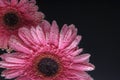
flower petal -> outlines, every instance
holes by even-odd
[[[32,27],[30,31],[31,31],[31,34],[36,44],[39,44],[40,43],[38,39],[38,34],[37,36],[35,28]]]
[[[67,49],[72,49],[78,46],[79,43],[81,39],[81,36],[78,35],[75,39],[71,44],[71,45],[66,48]]]
[[[39,26],[36,27],[36,32],[38,36],[39,40],[41,43],[41,44],[45,45],[46,42],[45,35],[42,28]]]
[[[16,52],[18,53],[14,53],[10,54],[12,53],[7,53],[0,55],[0,58],[4,60],[6,59],[4,58],[13,57],[20,59],[19,58],[21,59],[25,59],[30,57],[26,54],[22,53],[18,52],[20,53]]]
[[[63,27],[60,34],[60,39],[59,48],[62,49],[66,48],[67,47],[71,44],[72,40],[73,42],[75,38],[77,33],[77,30],[74,25],[70,25],[67,29],[67,26],[66,25],[64,26]]]
[[[28,45],[30,46],[31,44],[35,44],[35,42],[31,34],[29,29],[24,27],[22,28],[20,28],[18,34],[21,39]]]
[[[91,54],[81,54],[83,55],[76,56],[73,61],[75,63],[86,62],[87,61],[88,63],[90,55]]]
[[[25,65],[21,64],[9,63],[4,61],[0,61],[0,67],[16,67],[18,66],[21,67]]]
[[[11,37],[9,43],[10,47],[17,51],[23,52],[26,53],[31,54],[33,51],[28,48],[23,44],[19,41],[14,38],[16,37],[12,36]]]
[[[72,69],[76,70],[80,71],[78,70],[83,71],[90,71],[94,70],[95,66],[89,63],[81,63],[77,64],[73,63],[70,67]]]
[[[17,4],[18,2],[18,0],[11,0],[11,5],[13,5],[13,6]]]
[[[67,78],[69,79],[72,80],[93,80],[93,78],[85,72],[82,71],[80,72],[77,71],[70,74],[75,76],[71,76]]]
[[[4,0],[0,0],[0,5],[1,7],[5,7],[6,5],[5,6]]]
[[[1,76],[5,77],[7,79],[11,79],[16,77],[22,74],[24,70],[6,70],[4,71],[3,71]]]
[[[5,60],[6,62],[13,63],[20,63],[18,64],[22,63],[22,64],[26,62],[22,59],[13,57],[6,57]]]
[[[65,35],[68,29],[68,26],[65,24],[62,28],[61,32],[60,33],[59,44],[59,48],[63,47],[62,46],[62,42]]]
[[[1,35],[0,36],[2,36],[2,38],[0,38],[0,48],[2,48],[7,49],[8,47],[8,42],[10,37],[8,36],[6,35],[8,34],[3,33],[5,34]]]
[[[14,80],[32,80],[26,76],[21,76],[16,79]]]
[[[56,45],[54,46],[58,46],[59,33],[59,31],[56,21],[53,21],[50,31],[50,43]]]
[[[75,51],[69,54],[70,55],[75,57],[76,56],[80,54],[83,50],[81,47],[80,49],[78,49]]]
[[[19,7],[24,4],[28,2],[28,0],[20,0],[18,5]]]
[[[50,35],[50,26],[51,26],[49,22],[45,20],[43,20],[40,25],[40,26],[42,29],[44,33],[46,41],[46,43],[49,43]]]
[[[25,44],[29,46],[31,48],[36,49],[39,42],[37,43],[35,39],[34,40],[35,36],[35,35],[36,34],[32,34],[35,32],[28,30],[30,29],[28,29],[24,27],[22,28],[20,28],[18,33],[19,37],[23,40]],[[34,37],[32,36],[33,35],[34,35]],[[31,34],[31,32],[32,32],[32,33]],[[32,45],[32,46],[31,47],[31,45]]]

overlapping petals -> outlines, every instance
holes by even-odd
[[[53,20],[52,25],[48,22],[44,20],[42,23],[35,28],[33,27],[29,29],[29,28],[24,27],[19,29],[18,36],[19,34],[20,39],[18,39],[14,36],[12,36],[9,42],[10,47],[17,51],[16,53],[10,54],[9,53],[1,55],[1,57],[3,61],[0,62],[0,67],[8,69],[4,71],[3,70],[2,76],[3,76],[7,79],[17,78],[15,79],[17,80],[93,80],[90,75],[89,75],[84,71],[89,71],[94,70],[95,66],[90,63],[89,62],[90,54],[82,54],[80,53],[84,50],[82,48],[78,49],[78,45],[81,39],[81,35],[77,35],[77,30],[74,25],[69,25],[71,26],[64,25],[61,30],[60,32],[57,24],[55,20],[54,22]],[[38,72],[36,72],[36,68],[34,68],[38,61],[41,56],[46,56],[52,58],[57,61],[58,61],[60,66],[61,66],[60,70],[56,76],[50,77],[45,77],[41,74],[38,74]]]

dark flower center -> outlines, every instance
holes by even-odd
[[[9,26],[14,27],[19,21],[19,17],[14,13],[8,13],[4,15],[3,20],[4,18],[4,23]]]
[[[50,58],[45,58],[41,59],[38,65],[38,68],[41,73],[48,77],[55,75],[58,71],[59,67],[58,63],[54,60]]]

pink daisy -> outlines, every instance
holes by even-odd
[[[79,54],[82,52],[82,48],[78,48],[78,45],[81,39],[81,36],[77,35],[77,30],[74,25],[69,25],[71,26],[64,25],[60,33],[56,22],[54,21],[53,21],[51,26],[49,23],[50,22],[44,21],[42,23],[35,28],[36,27],[33,27],[30,29],[24,27],[19,29],[18,36],[19,34],[20,39],[19,39],[14,36],[11,37],[9,43],[10,47],[12,47],[16,52],[11,54],[9,53],[1,55],[1,57],[3,61],[0,61],[0,67],[2,68],[6,68],[6,70],[2,72],[2,76],[6,78],[6,79],[10,79],[15,78],[15,80],[94,80],[84,71],[89,71],[94,70],[94,65],[92,65],[89,61],[90,54]]]
[[[14,35],[12,34],[16,35],[17,33],[18,28],[19,28],[26,25],[28,26],[32,26],[30,25],[34,26],[38,25],[39,21],[40,23],[42,19],[43,21],[44,15],[42,12],[38,12],[38,6],[34,5],[36,4],[36,1],[34,0],[0,0],[0,48],[7,48],[8,46],[8,41],[11,35]]]

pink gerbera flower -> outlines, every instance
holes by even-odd
[[[40,25],[35,28],[33,27],[30,29],[24,27],[19,29],[18,36],[19,34],[20,39],[19,39],[14,36],[12,36],[9,43],[10,45],[16,52],[11,54],[9,53],[1,55],[1,57],[3,61],[0,62],[0,67],[2,68],[6,68],[6,70],[2,72],[2,76],[8,79],[16,78],[16,80],[94,80],[84,71],[90,71],[94,69],[94,65],[90,64],[89,61],[90,54],[80,54],[82,51],[81,47],[79,50],[78,45],[78,44],[81,39],[81,36],[77,35],[77,30],[74,25],[69,25],[71,26],[64,25],[60,33],[57,25],[55,21],[54,20],[51,26],[47,21],[43,21]]]
[[[38,25],[44,17],[43,13],[37,11],[38,9],[39,8],[35,5],[36,3],[36,1],[34,0],[0,0],[0,48],[6,48],[8,47],[7,43],[8,45],[8,41],[10,37],[12,34],[16,35],[17,33],[18,28],[19,28],[26,25],[31,26],[31,25],[34,26]]]

